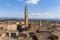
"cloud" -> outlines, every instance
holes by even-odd
[[[38,18],[38,19],[42,18],[45,19],[43,18],[47,19],[51,19],[49,18],[54,19],[58,19],[56,18],[60,19],[60,6],[58,7],[54,10],[52,11],[54,12],[49,11],[51,12],[46,12],[42,13],[38,12],[40,13],[33,13],[29,14],[29,18]]]
[[[27,0],[26,3],[29,4],[39,4],[37,3],[41,0]]]
[[[11,6],[11,4],[10,3],[6,3],[7,6]]]
[[[45,13],[41,13],[29,14],[29,18],[36,18],[40,19],[40,18],[51,19],[49,18],[53,19],[56,18],[60,18],[60,13],[51,13],[47,12]]]

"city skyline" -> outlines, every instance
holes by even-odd
[[[29,18],[48,18],[46,19],[53,18],[60,18],[60,11],[59,13],[60,9],[60,5],[58,4],[60,4],[60,0],[0,0],[0,17],[22,17],[23,19],[24,15],[24,9],[26,4],[28,8],[28,12]]]

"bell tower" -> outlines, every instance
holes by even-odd
[[[26,5],[25,7],[25,12],[24,10],[25,18],[25,27],[28,27],[28,9]]]

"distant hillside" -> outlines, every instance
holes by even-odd
[[[24,21],[24,18],[0,18],[0,21],[9,21],[7,20],[14,21]],[[29,21],[37,21],[41,20],[46,21],[46,20],[51,21],[60,21],[60,19],[29,19]]]

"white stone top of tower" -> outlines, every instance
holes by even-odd
[[[24,13],[27,14],[28,14],[28,10],[27,6],[25,6],[25,9]]]

